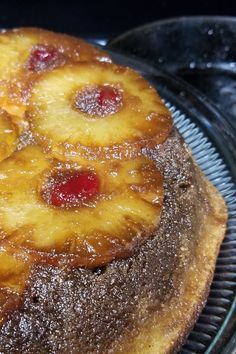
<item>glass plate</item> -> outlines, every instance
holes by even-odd
[[[223,114],[210,104],[209,100],[203,95],[184,82],[141,62],[114,52],[110,52],[115,62],[132,67],[137,70],[156,87],[167,106],[171,110],[175,124],[186,142],[192,150],[195,159],[202,170],[222,194],[228,206],[229,218],[226,236],[221,247],[216,266],[215,274],[208,299],[205,307],[182,349],[181,354],[206,353],[230,353],[231,344],[226,345],[229,341],[236,323],[236,298],[235,294],[236,286],[236,160],[235,156],[236,142],[236,131],[234,126],[225,118]]]
[[[236,17],[206,16],[193,16],[187,17],[172,18],[161,20],[135,28],[112,39],[108,46],[113,49],[118,50],[128,55],[137,57],[162,70],[170,72],[182,78],[199,89],[206,95],[223,111],[234,121],[236,127]]]

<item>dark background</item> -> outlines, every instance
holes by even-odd
[[[236,16],[236,1],[229,1],[225,0],[215,1],[200,0],[196,1],[191,0],[187,1],[179,0],[158,0],[116,1],[112,0],[108,1],[97,0],[93,1],[88,0],[78,1],[66,0],[68,1],[44,0],[40,1],[32,0],[0,0],[0,19],[1,27],[5,28],[21,26],[36,26],[79,35],[86,37],[97,37],[101,38],[109,36],[110,38],[131,28],[148,22],[170,17],[192,15],[221,15]]]

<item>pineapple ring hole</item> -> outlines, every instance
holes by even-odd
[[[97,85],[95,86],[87,86],[80,90],[76,92],[73,104],[74,108],[78,109],[82,112],[92,116],[104,117],[108,115],[115,114],[121,109],[123,101],[122,92],[117,88],[110,85]]]
[[[65,60],[63,53],[61,53],[58,49],[51,45],[38,44],[34,46],[33,47],[29,55],[26,66],[28,70],[36,72],[40,72],[50,70],[58,66],[60,66],[64,64]]]
[[[44,185],[41,193],[42,197],[46,203],[55,207],[65,207],[65,208],[85,205],[96,197],[99,192],[100,188],[100,183],[98,177],[95,172],[87,170],[83,170],[79,171],[60,171],[52,173],[47,180],[46,185]]]

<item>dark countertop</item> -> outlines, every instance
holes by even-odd
[[[127,30],[145,23],[164,18],[189,15],[227,15],[231,16],[236,15],[236,5],[235,1],[229,1],[225,0],[224,2],[197,0],[188,1],[180,0],[176,1],[170,0],[146,0],[143,2],[129,0],[125,1],[103,0],[98,1],[48,0],[35,1],[29,0],[1,0],[0,19],[1,27],[36,26],[88,37],[110,37],[115,36]]]

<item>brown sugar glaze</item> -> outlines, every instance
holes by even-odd
[[[24,125],[22,121],[26,107],[30,89],[34,81],[40,73],[54,69],[68,63],[88,61],[92,61],[111,62],[109,55],[80,39],[62,34],[58,34],[41,29],[29,28],[20,28],[10,31],[2,32],[0,38],[0,49],[3,54],[1,58],[0,67],[0,103],[1,107],[14,116],[20,126]]]
[[[28,285],[23,296],[21,307],[10,314],[7,321],[0,330],[0,348],[3,352],[7,350],[13,353],[16,347],[20,352],[29,353],[66,353],[69,345],[70,353],[88,353],[97,354],[115,352],[116,347],[129,333],[139,329],[141,325],[154,311],[158,311],[173,295],[178,293],[185,270],[194,254],[194,250],[198,241],[198,235],[201,230],[201,222],[209,208],[202,178],[192,161],[190,156],[177,132],[173,131],[170,137],[162,144],[153,149],[146,149],[142,152],[156,163],[164,178],[165,197],[163,205],[159,227],[154,233],[127,258],[116,260],[96,269],[89,269],[78,267],[72,269],[67,267],[68,261],[66,257],[59,267],[48,263],[33,266]]]
[[[27,112],[31,128],[37,139],[38,143],[48,149],[52,154],[60,159],[76,159],[81,156],[87,160],[100,159],[110,159],[131,158],[138,155],[143,147],[159,144],[165,141],[172,128],[172,121],[170,113],[153,87],[138,74],[128,68],[106,63],[85,62],[74,65],[67,65],[49,72],[43,73],[34,85]]]
[[[146,163],[138,169],[134,168],[126,172],[136,178],[136,175],[141,174],[141,181],[133,182],[126,186],[125,193],[120,186],[118,190],[124,198],[127,191],[130,201],[137,199],[153,206],[156,214],[155,219],[149,226],[138,221],[132,221],[132,217],[127,217],[126,221],[129,227],[123,229],[124,233],[121,240],[110,237],[110,241],[103,240],[103,235],[99,232],[94,234],[94,244],[90,239],[76,248],[66,241],[62,248],[53,247],[45,249],[34,244],[30,237],[33,232],[30,225],[25,225],[20,233],[16,230],[4,229],[1,224],[1,236],[0,263],[8,264],[9,268],[4,270],[0,273],[1,303],[1,319],[4,320],[5,316],[16,308],[23,300],[22,296],[29,281],[29,277],[35,267],[39,266],[46,267],[50,266],[56,269],[71,269],[82,267],[89,269],[104,266],[113,260],[127,258],[139,249],[140,245],[150,238],[157,228],[164,195],[162,176],[155,164]],[[31,131],[31,127],[24,115],[31,89],[42,73],[46,71],[51,71],[56,68],[77,60],[87,60],[110,61],[108,56],[81,41],[65,36],[59,35],[55,36],[45,31],[29,29],[3,34],[5,36],[23,36],[36,37],[37,41],[28,52],[23,63],[17,69],[16,77],[6,82],[4,77],[1,82],[4,94],[1,103],[10,114],[14,113],[13,119],[23,133],[19,136],[18,153],[30,146],[36,144],[37,139]],[[98,100],[94,110],[85,108],[86,114],[104,119],[104,111],[108,116],[114,115],[122,109],[123,94],[118,88],[107,85],[99,86]],[[105,152],[107,148],[107,160],[118,159],[122,164],[122,159],[132,159],[133,155],[137,157],[135,144],[124,141],[121,145],[114,146],[115,155],[109,155],[110,147],[103,146]],[[70,209],[68,199],[63,195],[68,181],[61,181],[61,186],[53,190],[53,198],[49,200],[43,198],[39,199],[54,209]],[[172,122],[165,108],[158,132],[159,140],[155,141],[155,134],[148,132],[153,138],[145,137],[145,144],[155,145],[157,141],[163,143],[170,133]],[[109,191],[105,190],[100,200],[106,201],[116,197],[116,190]],[[100,158],[99,149],[91,149],[93,156],[93,161]],[[81,206],[77,201],[73,191],[73,205],[79,213]],[[112,66],[112,70],[119,72],[121,76],[127,70],[120,67]],[[128,104],[130,110],[135,109],[137,98]],[[139,158],[148,160],[142,154],[140,145],[139,148]],[[46,149],[45,154],[51,162],[53,158]],[[118,167],[116,172],[112,166],[111,176],[120,172]],[[83,111],[80,98],[77,108]],[[148,120],[152,121],[154,112],[152,111]],[[66,163],[68,155],[64,154],[64,163]],[[19,167],[24,161],[19,159]],[[65,152],[72,150],[66,147]],[[90,207],[93,205],[86,205],[82,207]],[[75,50],[79,46],[79,53]],[[149,89],[144,81],[143,85]],[[99,188],[95,187],[96,194]],[[157,94],[158,104],[160,99]],[[85,147],[89,151],[91,147]],[[66,203],[60,202],[66,199]]]

